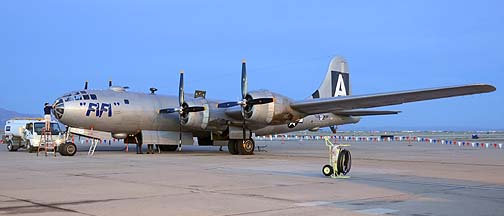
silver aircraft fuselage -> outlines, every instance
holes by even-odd
[[[57,99],[54,105],[55,109],[54,114],[58,120],[69,127],[89,129],[114,133],[121,133],[134,134],[143,130],[158,131],[179,131],[179,117],[178,113],[159,113],[159,110],[168,107],[179,107],[178,97],[125,91],[124,89],[112,87],[111,89],[103,90],[82,90],[73,92],[65,95]],[[287,124],[275,125],[252,125],[251,128],[256,135],[265,135],[310,129],[314,128],[353,123],[357,123],[360,119],[359,117],[353,117],[341,116],[329,113],[306,116],[301,123],[290,129]],[[226,116],[224,110],[215,108],[220,101],[214,100],[207,101],[209,107],[207,111],[210,116],[210,125],[214,122],[233,121],[230,117]],[[193,131],[196,129],[183,127],[183,131]],[[186,97],[193,97],[189,93]],[[242,121],[238,118],[238,122]]]

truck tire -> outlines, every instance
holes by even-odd
[[[35,149],[31,144],[31,143],[28,139],[26,146],[28,147],[26,147],[29,153],[33,153]]]
[[[13,152],[14,152],[18,150],[18,147],[13,144],[11,140],[7,141],[7,147],[8,151]]]
[[[70,142],[66,142],[68,143],[61,144],[58,148],[59,152],[62,156],[72,156],[76,154],[77,150],[77,148],[75,144]]]

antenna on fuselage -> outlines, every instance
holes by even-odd
[[[112,85],[112,80],[109,80],[108,86],[111,87]]]
[[[89,89],[88,88],[88,81],[86,79],[84,89],[85,90]]]

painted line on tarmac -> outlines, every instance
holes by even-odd
[[[390,214],[399,212],[399,210],[390,209],[384,208],[373,208],[371,209],[367,209],[355,211],[355,212],[363,214],[375,215],[379,215]]]

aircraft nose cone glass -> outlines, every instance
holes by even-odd
[[[54,116],[58,119],[61,119],[64,113],[64,103],[63,99],[58,99],[53,105],[53,112]]]

